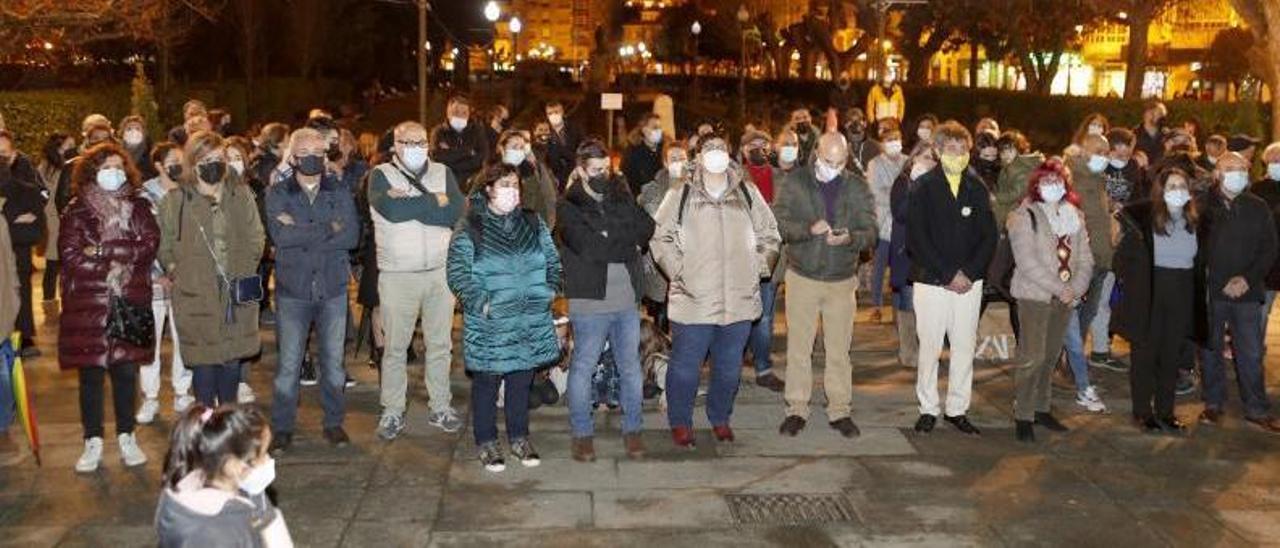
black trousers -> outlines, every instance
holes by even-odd
[[[23,346],[29,346],[33,341],[35,333],[32,305],[32,276],[33,272],[32,249],[29,245],[22,247],[14,247],[16,269],[20,284],[20,304],[19,313],[16,320],[16,328],[21,334]]]
[[[1192,331],[1194,288],[1193,270],[1187,269],[1173,269],[1155,268],[1152,279],[1153,289],[1149,332],[1141,341],[1133,341],[1131,375],[1132,414],[1139,420],[1150,417],[1165,418],[1173,416],[1178,369],[1183,359],[1184,346]]]
[[[238,385],[242,376],[241,363],[238,359],[222,364],[191,366],[193,373],[193,387],[197,401],[207,407],[212,407],[236,403]]]
[[[117,434],[132,433],[135,426],[135,403],[137,392],[138,364],[117,364],[107,368],[97,367],[83,367],[79,369],[79,394],[81,415],[84,438],[103,437],[105,379],[109,375],[111,379],[114,410]]]
[[[499,386],[505,384],[503,390],[505,398],[503,411],[507,429],[508,441],[526,438],[529,433],[529,399],[534,373],[533,369],[503,374],[495,374],[472,372],[471,402],[473,422],[473,432],[477,446],[496,440],[498,435],[496,419],[497,411],[497,399]]]
[[[60,260],[46,260],[46,266],[42,277],[43,295],[44,300],[52,300],[57,299],[58,278],[60,267]]]

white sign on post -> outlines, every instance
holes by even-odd
[[[623,94],[619,93],[601,93],[601,110],[622,110],[623,106]]]

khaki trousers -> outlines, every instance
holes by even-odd
[[[824,335],[825,362],[824,389],[827,399],[827,414],[830,422],[849,417],[851,410],[852,388],[852,369],[849,355],[856,307],[857,277],[828,282],[803,277],[792,270],[787,273],[786,310],[788,324],[787,343],[787,362],[785,384],[786,412],[788,416],[797,416],[807,419],[809,415],[809,404],[813,388],[812,369],[812,355],[816,333],[820,319]]]

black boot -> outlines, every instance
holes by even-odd
[[[1015,435],[1018,442],[1031,443],[1035,442],[1035,438],[1033,425],[1032,421],[1015,420]]]

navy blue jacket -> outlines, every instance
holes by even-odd
[[[337,177],[327,174],[322,179],[314,202],[310,201],[294,175],[268,188],[265,201],[266,225],[276,248],[276,290],[281,297],[305,300],[322,300],[345,295],[350,274],[349,252],[357,246],[360,226],[352,195]],[[293,222],[287,225],[280,220],[281,214],[287,214]]]

